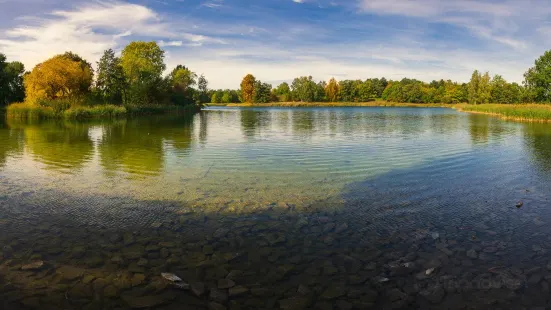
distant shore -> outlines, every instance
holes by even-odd
[[[410,103],[403,103],[380,101],[372,101],[368,102],[283,102],[261,103],[253,103],[255,104],[246,103],[214,104],[207,104],[210,106],[245,107],[447,107],[451,108],[453,106],[450,104],[432,104]]]
[[[502,119],[509,120],[527,122],[551,122],[551,104],[482,104],[478,105],[466,104],[442,104],[403,103],[380,101],[372,101],[370,102],[286,102],[256,103],[252,104],[248,103],[210,104],[208,106],[246,107],[417,107],[421,108],[432,107],[452,108],[458,111],[463,112],[477,114],[483,114],[498,117]]]

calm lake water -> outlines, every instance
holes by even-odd
[[[551,125],[507,122],[482,115],[466,114],[443,108],[210,108],[192,116],[164,116],[102,122],[28,122],[0,119],[0,293],[3,309],[392,309],[411,308],[466,309],[550,307],[551,251]],[[172,273],[183,280],[176,284],[164,278],[161,273]]]

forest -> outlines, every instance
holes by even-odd
[[[203,75],[199,75],[182,65],[178,65],[165,75],[166,67],[164,61],[165,53],[156,42],[132,42],[124,48],[118,58],[112,49],[106,50],[94,69],[91,63],[71,51],[55,56],[35,66],[30,72],[26,72],[22,62],[7,62],[6,57],[0,54],[0,105],[8,105],[8,116],[45,118],[52,117],[79,118],[96,117],[113,117],[142,112],[151,113],[172,110],[177,107],[192,108],[200,108],[201,104],[208,101],[207,92],[208,82]]]
[[[402,103],[433,103],[454,104],[461,103],[482,104],[493,103],[508,104],[531,103],[546,103],[551,101],[551,53],[547,50],[524,75],[524,81],[521,85],[514,82],[510,83],[499,75],[490,76],[489,72],[482,73],[477,70],[474,71],[468,83],[460,83],[449,80],[436,80],[429,83],[414,79],[405,78],[395,81],[384,78],[371,78],[364,80],[346,80],[338,81],[332,77],[329,81],[314,81],[311,76],[303,76],[294,79],[290,85],[286,81],[273,88],[270,84],[264,83],[249,74],[244,77],[238,90],[208,90],[210,103],[240,103],[297,102],[367,102],[377,100]]]
[[[524,75],[523,85],[508,82],[500,75],[490,76],[489,72],[474,71],[468,83],[461,83],[450,80],[441,80],[429,82],[406,78],[394,81],[384,78],[374,78],[338,81],[334,78],[324,81],[316,81],[310,76],[296,77],[291,84],[284,82],[275,87],[258,79],[249,73],[242,80],[239,89],[214,90],[208,88],[208,82],[203,75],[198,75],[182,64],[168,71],[164,61],[165,53],[156,42],[137,41],[129,44],[121,52],[118,57],[113,49],[106,50],[94,69],[91,63],[71,51],[55,56],[35,66],[31,71],[27,72],[22,62],[8,62],[5,56],[0,53],[0,105],[9,105],[8,114],[24,117],[35,115],[46,117],[83,117],[124,115],[130,112],[163,110],[167,107],[187,107],[200,108],[203,104],[293,102],[367,102],[377,100],[400,103],[479,104],[495,103],[504,104],[535,103],[549,103],[551,99],[551,51],[545,52]]]

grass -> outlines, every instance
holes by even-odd
[[[56,113],[54,112],[53,108],[49,107],[45,107],[36,105],[32,105],[27,103],[15,103],[8,106],[6,110],[7,116],[11,118],[30,119],[36,119],[55,118]]]
[[[453,106],[456,110],[464,112],[484,114],[497,116],[503,119],[532,122],[551,122],[551,105],[541,104],[484,104],[478,105],[461,104]]]
[[[108,105],[97,105],[99,106],[85,107],[76,107],[63,111],[63,118],[68,119],[77,119],[75,120],[86,119],[99,118],[112,119],[124,117],[127,115],[127,110],[124,106]]]
[[[51,106],[36,105],[27,103],[15,103],[8,106],[6,110],[8,118],[21,119],[68,119],[73,120],[96,119],[112,119],[121,118],[129,116],[146,115],[170,113],[180,113],[195,112],[201,109],[195,106],[185,106],[183,107],[171,105],[156,106],[152,105],[148,106],[122,106],[107,104],[88,106],[80,106],[68,107],[60,110],[59,105]]]
[[[228,107],[451,107],[451,105],[445,104],[432,104],[410,103],[401,103],[381,101],[372,101],[370,102],[283,102],[263,103],[247,104],[249,103],[231,104],[227,104]]]

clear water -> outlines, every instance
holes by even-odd
[[[517,123],[440,108],[211,108],[192,116],[165,116],[91,123],[0,121],[0,240],[3,246],[0,264],[0,291],[5,309],[115,309],[138,308],[181,309],[242,309],[495,308],[545,307],[549,305],[549,211],[551,192],[551,125]],[[174,273],[194,289],[180,289],[160,275],[165,272]]]

